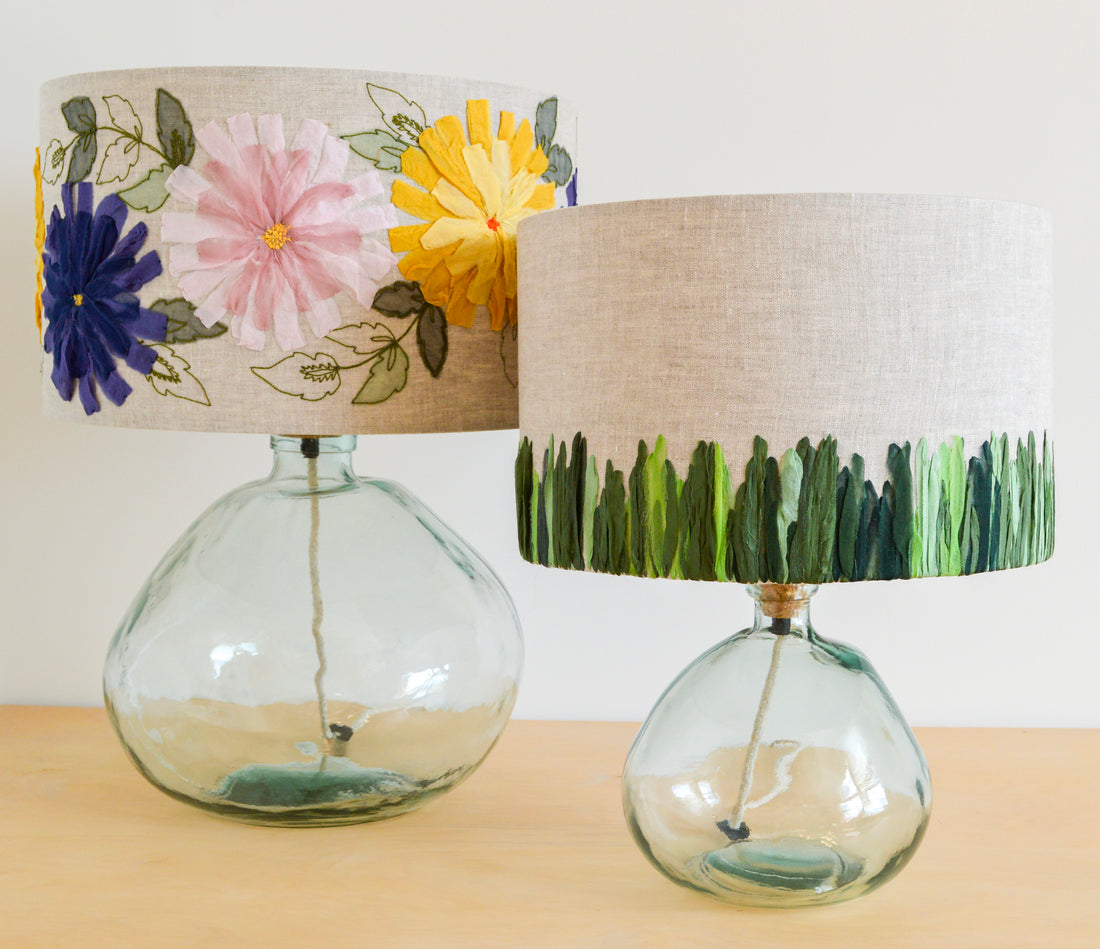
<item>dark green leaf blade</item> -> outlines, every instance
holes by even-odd
[[[192,126],[181,103],[163,88],[158,88],[156,95],[156,115],[158,139],[169,163],[174,167],[189,164],[194,156],[196,145]]]
[[[424,308],[417,325],[417,344],[421,359],[433,378],[438,378],[446,361],[448,350],[448,329],[444,312],[439,306],[429,305]]]
[[[372,308],[385,316],[395,318],[406,318],[421,311],[426,305],[418,284],[410,281],[397,281],[378,290],[372,302]]]

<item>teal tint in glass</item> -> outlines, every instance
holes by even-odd
[[[641,729],[630,752],[623,777],[624,810],[634,838],[649,860],[670,879],[728,902],[761,906],[802,906],[851,899],[889,880],[907,863],[919,845],[930,815],[931,793],[928,769],[918,744],[881,680],[864,656],[852,648],[820,638],[810,625],[808,602],[816,586],[762,584],[748,589],[756,599],[756,623],[697,658],[668,688]]]
[[[167,794],[211,812],[249,822],[294,825],[340,824],[384,818],[410,810],[453,787],[481,762],[502,732],[514,703],[522,662],[522,635],[512,602],[498,579],[476,553],[399,484],[357,477],[350,466],[354,436],[325,438],[272,438],[276,461],[269,477],[231,492],[205,512],[165,556],[135,600],[110,646],[104,677],[107,711],[139,772]]]

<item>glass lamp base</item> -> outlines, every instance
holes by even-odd
[[[831,903],[860,896],[894,876],[918,848],[930,815],[930,780],[920,747],[875,672],[860,652],[818,637],[809,623],[808,600],[815,588],[798,585],[763,585],[749,589],[757,599],[756,624],[699,657],[668,689],[639,732],[628,758],[623,779],[624,812],[636,842],[657,869],[674,881],[730,903],[778,907]]]
[[[234,490],[203,514],[161,561],[123,620],[108,653],[103,682],[109,716],[131,760],[151,783],[174,798],[215,814],[251,823],[299,827],[379,820],[416,808],[454,786],[475,769],[501,734],[513,707],[522,660],[522,640],[514,606],[498,579],[471,549],[403,488],[390,482],[357,478],[349,465],[355,438],[279,438],[274,438],[275,466],[270,478]]]

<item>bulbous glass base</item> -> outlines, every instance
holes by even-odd
[[[780,907],[831,903],[856,897],[891,879],[917,850],[931,812],[930,778],[921,750],[885,687],[866,659],[855,649],[819,638],[809,623],[808,600],[815,587],[764,585],[749,588],[758,601],[756,623],[702,655],[679,676],[656,705],[633,744],[623,776],[624,811],[635,841],[656,868],[674,881],[734,904]]]
[[[173,797],[216,814],[252,823],[300,826],[350,823],[389,817],[413,809],[451,788],[476,768],[500,735],[513,707],[522,661],[521,630],[510,598],[486,563],[418,501],[397,484],[356,477],[350,466],[354,438],[272,438],[276,464],[270,478],[234,490],[204,513],[165,556],[135,600],[110,646],[103,678],[108,714],[130,758],[151,783]]]

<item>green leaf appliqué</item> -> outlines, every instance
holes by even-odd
[[[159,210],[167,200],[169,195],[166,186],[166,182],[173,170],[172,164],[165,163],[158,167],[153,169],[140,181],[131,187],[118,192],[119,197],[132,209],[149,213]]]
[[[395,342],[380,352],[370,364],[370,372],[367,380],[352,400],[353,404],[377,404],[385,401],[405,387],[409,366],[409,359],[404,350]]]
[[[179,100],[165,90],[158,88],[156,98],[156,114],[158,139],[171,167],[190,164],[196,149],[193,128]]]

